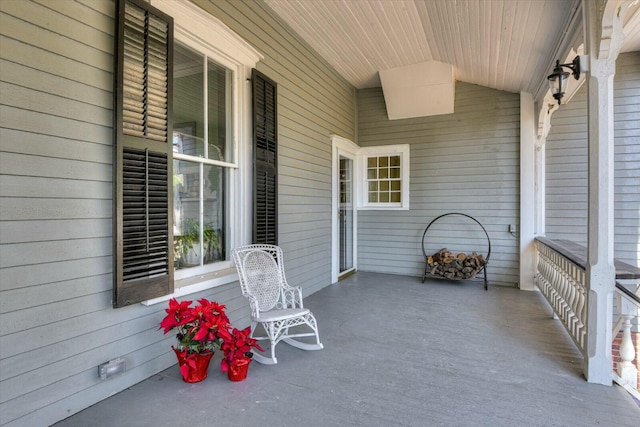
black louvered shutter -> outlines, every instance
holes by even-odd
[[[277,207],[277,134],[277,84],[253,68],[252,74],[253,90],[253,112],[254,192],[254,220],[253,243],[278,245],[278,240],[277,220],[278,216]]]
[[[118,23],[116,39],[115,112],[114,175],[114,287],[113,307],[121,307],[173,292],[172,207],[172,129],[171,116],[173,25],[173,19],[141,0],[118,0]]]

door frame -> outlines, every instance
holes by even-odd
[[[357,270],[357,201],[359,196],[358,192],[357,177],[358,163],[357,165],[358,152],[360,147],[348,139],[335,135],[331,135],[332,147],[332,249],[332,260],[331,283],[336,283],[340,277],[340,251],[340,231],[339,214],[340,204],[339,200],[340,188],[340,180],[339,176],[340,168],[340,155],[353,161],[353,192],[352,196],[353,206],[353,234],[352,238],[353,246],[352,250],[353,256],[353,267],[342,274],[349,274]]]

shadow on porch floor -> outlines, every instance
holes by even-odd
[[[638,426],[640,409],[622,388],[587,384],[582,375],[582,358],[558,321],[552,319],[550,309],[539,292],[523,292],[513,288],[491,287],[485,292],[480,281],[455,282],[429,281],[422,284],[418,278],[360,272],[305,299],[317,318],[325,350],[305,352],[281,343],[277,347],[278,364],[273,366],[252,364],[246,382],[232,383],[219,371],[220,354],[214,357],[208,379],[196,385],[182,382],[176,365],[57,424],[61,427],[98,425],[103,426],[345,426]]]

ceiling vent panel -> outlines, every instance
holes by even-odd
[[[436,61],[430,61],[397,68],[379,71],[385,102],[389,120],[439,115],[454,113],[455,78],[452,65]]]

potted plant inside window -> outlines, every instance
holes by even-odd
[[[209,263],[220,259],[217,257],[216,252],[221,250],[221,245],[219,236],[219,232],[214,229],[212,224],[204,224],[203,236],[204,246],[204,264]]]
[[[185,267],[199,265],[201,254],[199,242],[200,240],[200,228],[198,220],[190,218],[183,221],[181,233],[174,236],[174,254],[176,266],[181,267]],[[212,224],[205,224],[203,230],[204,254],[204,262],[206,263],[215,260],[215,251],[221,249],[220,240]]]
[[[229,320],[225,312],[225,306],[204,298],[199,300],[197,305],[191,307],[192,301],[185,301],[179,302],[173,297],[169,302],[169,308],[165,309],[167,314],[160,324],[160,329],[164,329],[165,334],[176,328],[178,344],[172,347],[178,359],[181,374],[185,382],[198,382],[203,380],[207,377],[209,364],[215,350],[220,347],[223,342],[223,338],[229,335]]]

